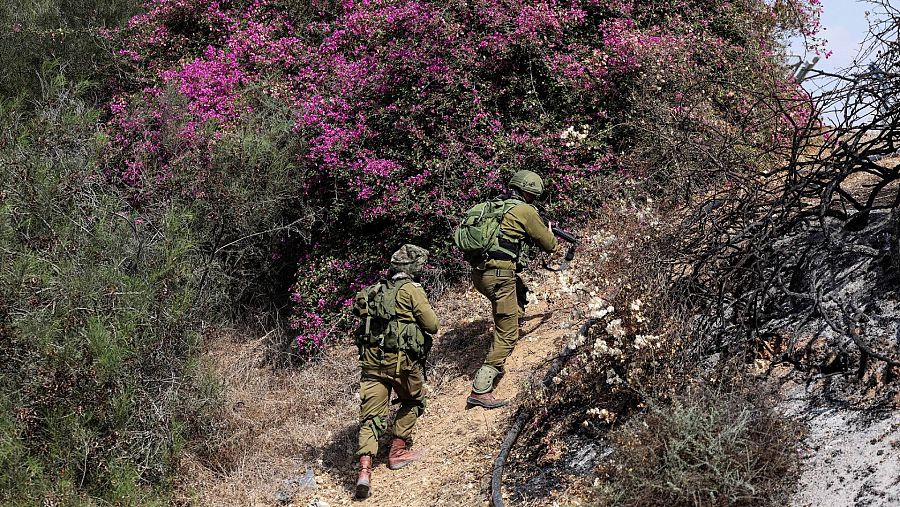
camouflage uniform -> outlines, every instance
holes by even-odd
[[[377,347],[363,347],[360,356],[361,375],[360,384],[360,396],[361,400],[359,444],[358,455],[376,455],[378,448],[378,437],[386,431],[389,397],[392,390],[396,393],[400,406],[396,415],[392,432],[394,436],[411,442],[417,417],[424,411],[426,401],[423,389],[424,382],[421,358],[412,358],[402,352],[386,352]],[[397,292],[396,310],[399,321],[417,325],[425,333],[432,334],[437,333],[439,322],[420,284],[410,281],[407,273],[401,272],[393,276],[389,283],[404,283]]]
[[[383,283],[388,291],[396,289],[396,298],[392,304],[394,317],[391,321],[402,335],[415,337],[427,343],[423,347],[424,352],[416,353],[410,349],[384,350],[381,346],[360,340],[360,422],[358,454],[360,462],[360,472],[355,493],[358,498],[366,498],[369,494],[372,469],[372,458],[378,453],[378,440],[385,430],[391,391],[395,393],[400,405],[392,429],[393,435],[387,468],[398,469],[423,458],[424,450],[409,450],[417,418],[425,411],[424,376],[423,366],[432,335],[437,332],[439,323],[422,287],[411,279],[424,267],[429,251],[413,245],[404,245],[391,257],[391,278]],[[360,309],[368,308],[365,295],[368,288],[357,294],[353,312],[360,316]],[[362,328],[369,329],[365,319],[360,332],[363,337]]]
[[[496,255],[473,266],[471,277],[474,287],[491,302],[494,322],[494,337],[485,361],[476,374],[471,391],[477,395],[490,393],[504,372],[504,365],[519,338],[519,319],[525,315],[527,288],[517,274],[524,266],[524,260],[529,244],[534,243],[546,252],[552,252],[558,248],[557,239],[539,215],[535,207],[524,202],[514,205],[504,216],[500,225],[500,232],[502,236],[519,244],[519,259],[514,259],[501,255]],[[528,172],[536,178],[540,178],[533,173]],[[542,181],[539,186],[542,192]],[[469,402],[474,402],[471,396]],[[487,408],[494,408],[483,404]]]

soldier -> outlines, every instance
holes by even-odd
[[[414,280],[422,270],[427,260],[428,250],[406,243],[391,256],[390,277],[364,289],[355,296],[353,313],[362,319],[357,334],[361,368],[360,389],[361,406],[358,455],[360,468],[355,493],[357,498],[369,497],[373,457],[377,454],[379,437],[385,431],[390,393],[395,392],[399,406],[392,430],[393,435],[388,460],[388,469],[395,470],[422,459],[425,453],[424,449],[410,450],[417,418],[424,412],[426,403],[424,391],[424,363],[432,342],[431,336],[438,331],[438,320],[421,285]]]
[[[520,170],[514,174],[509,183],[509,191],[505,199],[510,207],[501,220],[497,247],[487,252],[487,259],[477,261],[472,270],[471,278],[476,289],[491,301],[494,321],[494,337],[485,361],[476,374],[470,394],[467,399],[467,404],[492,409],[507,405],[507,400],[495,398],[492,392],[504,371],[504,364],[518,340],[520,318],[524,316],[527,288],[517,273],[525,266],[525,258],[531,244],[535,243],[547,253],[557,250],[558,243],[550,227],[542,220],[532,202],[543,193],[543,182],[540,176],[532,171]]]

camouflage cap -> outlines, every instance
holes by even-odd
[[[421,271],[428,259],[429,251],[421,247],[410,244],[405,244],[392,254],[391,261],[391,267],[394,271],[405,272],[412,275]]]

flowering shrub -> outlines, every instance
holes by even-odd
[[[348,0],[297,5],[289,0],[149,0],[146,13],[133,18],[122,34],[119,56],[134,78],[110,104],[109,132],[114,144],[107,161],[109,175],[131,189],[140,203],[182,196],[210,200],[209,185],[237,176],[217,170],[216,146],[245,123],[262,101],[275,101],[291,111],[295,142],[286,154],[294,168],[281,213],[289,220],[312,214],[314,223],[295,248],[301,249],[292,296],[296,310],[293,321],[302,350],[315,351],[341,327],[339,318],[352,292],[375,277],[394,248],[409,240],[436,250],[439,264],[458,267],[460,261],[447,247],[451,229],[465,208],[501,190],[512,171],[527,167],[547,177],[550,212],[571,215],[589,213],[618,178],[643,178],[666,185],[683,177],[684,164],[666,162],[654,167],[660,124],[707,140],[739,133],[746,142],[725,145],[732,159],[784,140],[790,121],[773,120],[773,108],[760,107],[762,91],[791,96],[797,89],[777,64],[775,38],[781,29],[813,30],[818,2],[744,0],[713,5],[702,1],[493,0],[434,2],[423,0]],[[265,181],[267,167],[258,165],[232,171],[251,171]],[[779,115],[804,114],[803,107],[777,111]],[[227,233],[239,238],[257,231],[234,229]],[[711,160],[694,158],[698,168]]]

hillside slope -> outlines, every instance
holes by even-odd
[[[304,369],[273,369],[264,365],[267,336],[248,342],[236,333],[211,339],[203,360],[224,380],[225,410],[221,435],[233,435],[208,456],[193,454],[183,461],[178,477],[179,501],[200,505],[351,505],[355,471],[358,366],[353,346],[338,346]],[[587,302],[607,295],[616,281],[597,279],[616,237],[606,234],[592,236],[570,270],[562,275],[534,268],[526,277],[536,298],[527,311],[525,334],[509,360],[509,370],[498,389],[498,395],[515,399],[509,407],[493,411],[465,407],[465,395],[492,337],[488,303],[467,284],[459,284],[435,300],[435,308],[443,323],[430,359],[428,412],[419,421],[416,444],[429,450],[423,463],[396,471],[387,470],[384,445],[374,471],[373,494],[364,504],[376,506],[488,505],[491,469],[512,415],[589,312]],[[808,426],[807,438],[796,443],[801,450],[800,473],[793,505],[893,505],[900,492],[900,434],[894,411],[864,410],[832,402],[822,388],[832,377],[798,372],[782,367],[770,378],[751,364],[746,369],[755,383],[782,386],[783,412]],[[562,453],[530,465],[555,476],[553,480],[532,482],[523,489],[515,486],[521,465],[509,468],[505,482],[514,505],[578,505],[596,500],[589,488],[607,454],[592,444],[583,449],[570,445],[549,445]],[[566,435],[549,426],[538,432],[551,444]],[[589,457],[576,474],[568,465],[582,454]],[[300,485],[311,474],[316,478],[314,488]]]
[[[356,474],[356,436],[358,372],[354,346],[337,347],[307,369],[276,371],[261,365],[265,338],[244,343],[238,336],[225,335],[213,340],[203,358],[225,381],[226,412],[224,424],[235,436],[220,447],[222,468],[202,464],[195,456],[184,460],[179,475],[180,500],[201,505],[277,505],[276,492],[280,489],[292,496],[294,505],[305,505],[316,497],[332,505],[350,505]],[[416,444],[429,450],[423,464],[395,471],[386,469],[383,444],[373,477],[373,494],[365,504],[376,506],[480,505],[488,500],[491,469],[498,445],[508,428],[508,420],[518,403],[491,412],[478,408],[466,409],[465,398],[471,386],[471,379],[485,355],[491,339],[490,309],[486,300],[471,288],[456,287],[437,300],[435,306],[442,323],[430,361],[428,410],[418,424]],[[507,374],[496,391],[500,397],[515,398],[540,379],[540,370],[556,355],[570,332],[573,298],[560,293],[558,277],[542,270],[528,278],[539,298],[528,309],[523,336],[507,364]],[[298,488],[289,481],[303,476],[308,468],[314,470],[316,489]]]

